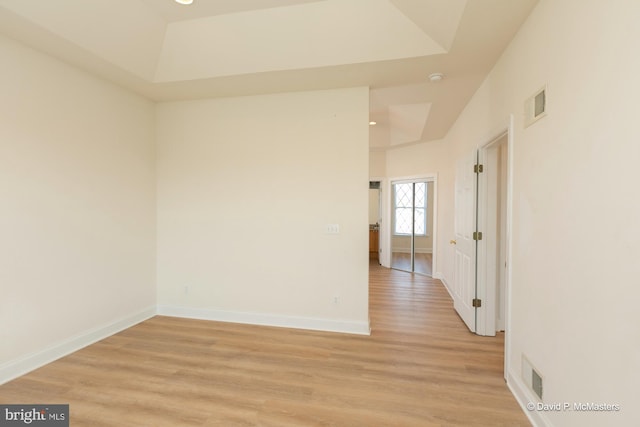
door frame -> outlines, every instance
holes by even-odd
[[[498,198],[496,187],[498,181],[497,168],[497,147],[509,138],[505,132],[492,141],[480,148],[478,152],[478,163],[483,165],[485,171],[478,175],[477,226],[477,230],[483,232],[483,238],[477,242],[477,266],[476,285],[477,293],[482,301],[482,310],[477,310],[477,334],[487,336],[495,336],[497,331],[498,305],[497,297],[499,285],[495,279],[498,272],[496,255],[498,246],[497,238],[498,230],[497,224],[498,214],[495,204]]]
[[[513,168],[514,148],[514,115],[509,115],[502,125],[488,135],[478,149],[480,163],[484,162],[490,149],[506,136],[507,151],[506,180],[507,189],[506,194],[506,243],[505,294],[504,298],[505,308],[505,317],[504,372],[505,380],[509,366],[511,342],[511,307],[513,243],[512,224],[514,199],[513,198],[513,178],[514,172]],[[487,301],[492,298],[493,304],[483,304],[483,309],[479,310],[477,329],[481,329],[485,333],[476,332],[482,335],[495,335],[496,316],[495,311],[495,283],[491,284],[486,283],[487,248],[486,241],[479,241],[477,259],[478,272],[477,279],[477,288],[478,298]],[[487,204],[486,202],[488,195],[487,181],[486,176],[480,176],[478,192],[478,231],[488,230]],[[494,311],[489,314],[489,308]],[[495,252],[493,256],[495,261]]]
[[[379,231],[378,254],[378,263],[383,266],[385,265],[386,257],[390,259],[390,255],[385,253],[384,248],[386,243],[385,238],[385,234],[388,226],[384,217],[384,213],[386,208],[385,199],[386,190],[388,179],[383,177],[370,177],[369,182],[380,182],[379,195]]]
[[[431,278],[437,278],[440,273],[436,270],[438,256],[437,223],[438,217],[437,213],[438,203],[438,173],[427,173],[425,174],[388,178],[384,184],[387,196],[383,196],[383,215],[382,222],[387,225],[384,230],[385,234],[384,239],[385,246],[381,246],[382,252],[386,257],[380,257],[381,265],[387,268],[391,268],[392,234],[391,220],[392,216],[391,210],[393,204],[391,199],[393,195],[392,187],[393,183],[420,181],[433,182],[433,206],[432,210],[433,214],[433,229],[432,270]]]

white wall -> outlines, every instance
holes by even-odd
[[[369,175],[371,181],[377,181],[385,176],[386,160],[386,153],[383,151],[369,151]],[[370,190],[369,203],[369,224],[374,224],[379,222],[381,212],[380,197],[380,190],[376,189],[377,190]],[[371,135],[372,127],[370,127],[370,139]],[[381,182],[381,186],[385,183]]]
[[[158,157],[158,295],[161,313],[217,319],[368,333],[368,88],[348,89],[159,104],[157,113]],[[340,235],[325,235],[325,224],[340,224]]]
[[[371,151],[369,154],[369,174],[371,178],[380,178],[386,176],[386,152],[382,151]],[[372,130],[370,127],[370,133]]]
[[[369,192],[369,224],[375,224],[379,222],[380,216],[380,189],[370,189]]]
[[[640,413],[637,409],[637,389],[640,378],[640,319],[638,307],[640,267],[640,200],[637,196],[640,179],[640,129],[637,124],[640,93],[640,57],[638,53],[640,2],[633,0],[541,0],[446,138],[455,153],[452,162],[485,140],[511,113],[515,113],[514,155],[513,258],[509,381],[525,404],[529,398],[520,381],[521,358],[524,354],[544,377],[544,402],[572,402],[620,404],[620,411],[600,413],[568,411],[531,412],[537,424],[564,426],[640,425]],[[524,101],[543,85],[548,84],[548,115],[527,129],[523,125]],[[453,223],[442,221],[442,240],[453,237]],[[447,201],[452,209],[452,196]]]
[[[0,60],[2,67],[0,92],[0,383],[10,378],[86,343],[81,337],[96,339],[151,314],[155,303],[155,183],[153,131],[154,109],[150,102],[0,36]]]

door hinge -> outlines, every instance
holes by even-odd
[[[480,241],[478,240],[482,240],[482,232],[473,232],[473,240]]]
[[[472,306],[476,308],[480,308],[482,305],[482,303],[480,299],[474,298],[472,301]]]
[[[478,174],[479,173],[483,173],[483,165],[481,164],[478,164],[474,165],[474,173]]]

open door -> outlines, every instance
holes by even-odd
[[[477,263],[476,256],[476,231],[477,219],[476,210],[477,188],[477,174],[475,168],[477,164],[478,153],[475,149],[473,152],[457,161],[456,166],[455,195],[455,218],[454,230],[455,240],[450,241],[454,246],[454,282],[453,287],[454,307],[471,332],[476,332],[476,267]]]
[[[479,149],[478,156],[479,163],[483,165],[483,172],[478,175],[477,183],[478,187],[476,207],[477,213],[477,230],[483,232],[482,239],[477,241],[476,297],[482,301],[481,309],[477,311],[476,322],[476,333],[485,336],[495,336],[497,331],[502,331],[506,329],[506,294],[508,270],[508,242],[508,195],[509,189],[508,176],[508,134],[506,133]]]

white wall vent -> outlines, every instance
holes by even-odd
[[[538,370],[537,371],[523,354],[522,359],[522,369],[521,373],[523,381],[538,398],[542,401],[543,391],[543,379]]]
[[[547,89],[546,84],[525,101],[525,127],[529,126],[545,116],[547,112]]]

